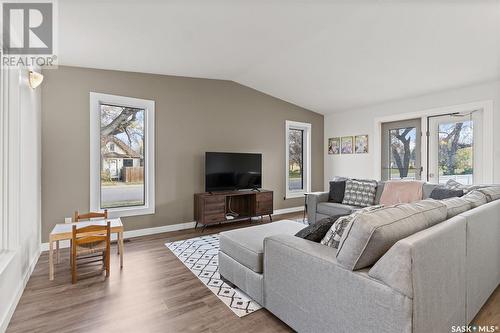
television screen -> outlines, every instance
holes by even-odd
[[[208,192],[260,188],[262,185],[262,154],[254,153],[233,153],[211,152],[206,152],[205,159],[205,191]]]

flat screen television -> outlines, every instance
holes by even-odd
[[[262,154],[256,153],[236,153],[214,152],[206,152],[205,157],[205,191],[210,192],[249,189],[257,189],[262,187]]]

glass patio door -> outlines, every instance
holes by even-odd
[[[382,173],[381,180],[402,179],[421,179],[421,174],[422,170],[421,163],[421,118],[407,120],[394,122],[382,123],[382,152],[381,167]]]
[[[480,128],[480,113],[475,114],[461,115],[449,115],[429,118],[429,152],[428,160],[429,162],[428,175],[429,182],[445,184],[449,179],[453,179],[465,185],[481,182],[481,176],[479,168],[475,168],[481,159],[481,151],[477,148],[481,144]]]

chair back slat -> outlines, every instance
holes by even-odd
[[[108,217],[108,211],[106,210],[105,209],[103,213],[97,212],[91,212],[83,214],[81,214],[77,211],[74,212],[74,216],[73,218],[74,222],[78,222],[84,220],[88,220],[98,218],[107,219]]]
[[[107,238],[106,236],[86,236],[88,237],[77,238],[76,240],[76,244],[79,245],[87,244],[92,243],[100,242],[104,242],[108,239]]]
[[[90,243],[98,241],[106,241],[108,244],[110,241],[110,234],[111,224],[109,220],[106,225],[91,225],[80,228],[73,224],[72,233],[73,233],[72,237],[74,244],[83,244]]]
[[[93,224],[83,227],[77,228],[77,234],[89,233],[93,233],[98,234],[99,232],[105,235],[106,233],[106,231],[107,225],[94,225]],[[109,220],[108,223],[110,223]]]

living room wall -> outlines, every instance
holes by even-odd
[[[274,202],[275,210],[303,206],[303,198],[285,200],[285,119],[312,123],[312,190],[321,190],[323,186],[323,115],[318,114],[230,81],[192,78],[61,66],[56,70],[46,70],[42,90],[42,242],[47,242],[49,233],[55,224],[64,222],[64,217],[70,217],[74,210],[87,211],[89,207],[89,156],[90,152],[89,133],[90,122],[89,91],[154,100],[156,104],[156,214],[123,218],[126,231],[176,224],[193,221],[193,193],[204,191],[204,155],[205,151],[263,152],[263,187],[274,191]]]
[[[375,160],[374,151],[381,147],[374,147],[374,141],[375,119],[381,117],[408,113],[480,101],[493,101],[494,124],[493,137],[494,156],[493,163],[494,170],[493,175],[495,183],[500,183],[500,145],[494,143],[500,142],[500,81],[474,85],[406,99],[397,100],[386,103],[332,114],[325,117],[325,136],[324,140],[325,168],[325,190],[328,186],[328,181],[335,176],[341,176],[379,179],[381,175],[375,174],[374,167]],[[369,134],[369,154],[337,155],[327,155],[328,138],[341,136],[358,135]]]

